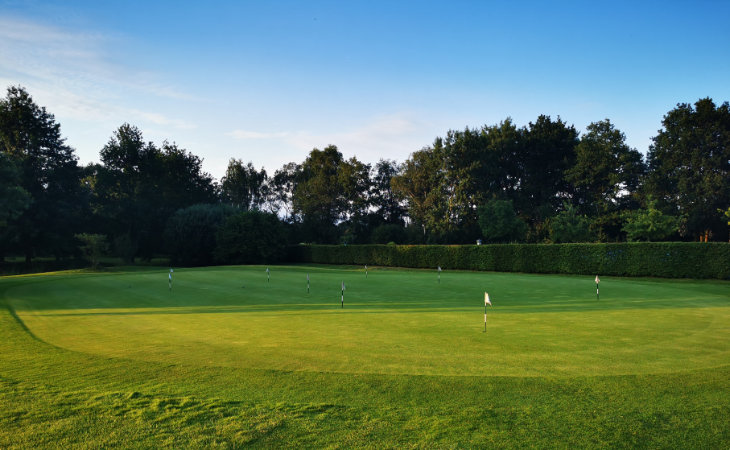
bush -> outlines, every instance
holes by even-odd
[[[395,224],[384,224],[375,228],[372,233],[371,239],[374,244],[386,244],[391,242],[400,243],[405,243],[407,239],[405,227]]]
[[[253,210],[240,213],[229,217],[220,228],[217,234],[217,245],[215,253],[216,259],[219,263],[228,264],[247,264],[274,263],[283,259],[286,254],[286,237],[284,227],[276,215],[259,211]]]
[[[187,266],[194,266],[209,265],[214,263],[214,254],[216,247],[216,233],[225,220],[236,212],[235,208],[228,205],[212,204],[198,204],[176,211],[168,220],[164,236],[170,253],[171,264]]]
[[[370,265],[422,268],[435,268],[439,266],[446,269],[481,270],[505,272],[549,273],[627,276],[649,276],[673,278],[705,278],[730,279],[730,243],[691,243],[673,242],[668,243],[560,244],[514,244],[447,246],[405,245],[352,245],[346,246],[304,245],[291,249],[289,256],[292,261],[308,263]]]

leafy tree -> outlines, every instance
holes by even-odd
[[[5,99],[0,99],[0,153],[16,167],[19,180],[18,185],[26,194],[14,189],[14,198],[25,197],[19,204],[25,204],[20,209],[16,208],[8,223],[27,262],[39,251],[60,256],[73,252],[73,234],[79,220],[80,173],[73,149],[66,145],[54,116],[36,104],[23,87],[9,87]]]
[[[392,186],[396,193],[405,199],[409,217],[421,226],[424,235],[444,233],[452,227],[448,213],[448,193],[446,187],[442,151],[443,147],[441,139],[437,139],[432,148],[425,148],[412,154],[405,162],[400,174],[392,179]]]
[[[638,151],[629,147],[625,142],[625,135],[612,124],[609,119],[589,124],[585,133],[576,147],[576,164],[566,171],[566,180],[573,185],[575,192],[573,201],[580,212],[594,218],[595,228],[606,238],[619,239],[622,224],[620,212],[638,207],[637,195],[641,180],[647,170],[641,155]]]
[[[310,240],[320,242],[336,242],[337,234],[336,223],[364,213],[369,205],[368,201],[369,185],[369,166],[361,163],[355,158],[346,161],[335,146],[328,146],[323,150],[313,149],[301,166],[296,176],[292,198],[294,213],[302,217],[304,233]]]
[[[229,162],[225,175],[222,179],[221,187],[223,199],[232,205],[243,210],[260,209],[267,199],[267,175],[265,170],[257,171],[251,161],[244,166],[243,161],[231,158]]]
[[[553,243],[590,242],[595,239],[595,235],[590,229],[590,222],[584,215],[580,215],[576,209],[570,204],[566,202],[564,205],[564,210],[560,212],[550,220],[550,237]]]
[[[391,224],[386,223],[375,228],[372,232],[371,241],[375,244],[387,244],[392,242],[398,244],[404,244],[407,240],[407,236],[406,229],[401,225],[389,223]]]
[[[81,242],[80,249],[85,258],[90,262],[91,268],[97,270],[100,266],[100,258],[107,252],[109,247],[106,236],[99,234],[80,233],[75,235],[76,239]]]
[[[286,239],[284,226],[274,214],[252,210],[239,213],[229,217],[217,232],[217,244],[215,255],[218,262],[226,264],[243,264],[274,263],[279,261],[284,257],[286,249]]]
[[[707,240],[710,236],[719,240],[727,240],[728,229],[715,211],[727,208],[730,203],[730,106],[727,101],[718,107],[709,97],[697,101],[694,105],[680,104],[664,116],[661,129],[649,149],[648,158],[650,173],[647,189],[647,193],[657,199],[659,208],[673,215],[677,212],[684,221],[680,231],[683,235]]]
[[[286,221],[294,221],[293,195],[296,182],[301,176],[301,166],[295,163],[291,162],[279,169],[275,171],[274,176],[269,179],[268,185],[269,199],[267,204],[267,208],[270,212],[278,214],[282,212]]]
[[[0,152],[0,230],[4,230],[8,227],[8,222],[13,220],[20,216],[30,205],[31,199],[30,194],[20,186],[21,181],[20,172],[8,155]]]
[[[479,225],[486,241],[494,243],[513,242],[519,242],[524,240],[527,230],[527,226],[525,222],[516,215],[513,204],[511,200],[503,200],[493,199],[478,209]]]
[[[385,159],[381,159],[375,166],[372,177],[373,183],[372,204],[379,216],[383,218],[384,222],[391,224],[402,224],[406,211],[403,205],[403,201],[393,188],[392,181],[400,172],[400,168],[395,161]]]
[[[216,234],[226,219],[236,213],[236,209],[229,205],[221,204],[198,204],[181,209],[175,212],[168,220],[164,236],[170,256],[172,265],[195,266],[210,265],[214,263],[214,253],[216,249]]]
[[[650,200],[646,210],[633,211],[626,214],[627,218],[626,223],[622,229],[627,235],[628,241],[661,241],[677,233],[678,229],[678,222],[677,218],[664,214],[656,206],[656,201]]]
[[[201,159],[174,144],[165,141],[160,149],[152,143],[145,143],[141,130],[127,123],[116,130],[100,154],[102,166],[95,168],[93,184],[97,209],[105,217],[114,237],[115,246],[131,263],[138,254],[149,259],[154,252],[163,251],[163,235],[167,220],[176,210],[195,204],[215,201],[216,194],[211,175],[203,172]]]
[[[555,122],[548,116],[540,115],[535,123],[530,122],[528,127],[524,132],[524,145],[520,146],[516,156],[518,185],[519,189],[515,199],[517,209],[528,215],[532,223],[540,223],[544,218],[552,216],[559,209],[562,202],[571,197],[573,193],[572,185],[565,178],[565,174],[575,163],[575,148],[578,143],[578,134],[573,125],[569,126],[559,118]]]

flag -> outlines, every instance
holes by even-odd
[[[341,288],[344,293],[345,288],[345,284],[344,281],[342,281]]]
[[[491,307],[492,305],[492,304],[489,298],[489,296],[487,292],[485,292],[485,307],[488,303]]]
[[[440,266],[438,266],[438,272],[441,272],[442,270]]]
[[[598,276],[597,274],[595,278],[595,282],[597,285],[600,281],[599,277]]]
[[[310,280],[309,275],[308,273],[306,277],[308,283]]]

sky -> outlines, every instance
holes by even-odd
[[[494,125],[510,117],[519,126],[527,125],[542,114],[561,119],[583,133],[590,123],[608,118],[624,134],[629,145],[645,154],[665,115],[679,103],[693,103],[708,96],[718,104],[730,99],[730,1],[427,1],[370,0],[230,1],[0,1],[0,87],[23,85],[38,104],[54,114],[68,145],[74,148],[82,164],[99,161],[99,152],[123,123],[140,128],[146,140],[160,145],[166,139],[202,158],[204,169],[219,180],[232,157],[272,172],[289,162],[302,163],[312,149],[336,145],[346,158],[354,156],[369,164],[384,158],[401,162],[448,131]]]

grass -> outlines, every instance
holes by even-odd
[[[317,266],[272,267],[270,284],[262,266],[175,270],[173,291],[167,289],[167,269],[121,270],[110,274],[69,273],[0,278],[0,447],[73,446],[178,447],[298,446],[313,447],[568,447],[681,447],[726,448],[730,442],[727,420],[730,415],[730,283],[718,281],[601,278],[601,301],[596,301],[592,277],[551,276],[445,271],[438,284],[435,272],[371,268],[367,278],[361,268]],[[483,291],[488,291],[494,305],[488,312],[487,333],[483,333]],[[346,282],[345,309],[340,308],[340,282]],[[306,274],[311,275],[311,293],[306,292]]]

